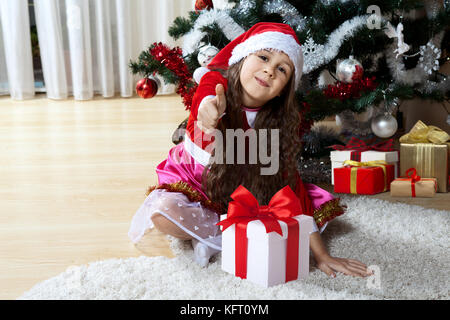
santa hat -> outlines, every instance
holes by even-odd
[[[226,70],[230,66],[237,63],[250,54],[263,49],[272,49],[283,52],[288,55],[294,66],[295,87],[298,88],[302,74],[303,66],[303,55],[301,46],[294,30],[286,24],[280,23],[274,23],[262,22],[254,25],[248,30],[233,40],[218,53],[208,65],[208,69],[222,69]]]

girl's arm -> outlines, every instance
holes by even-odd
[[[330,256],[325,247],[322,240],[319,232],[313,232],[310,236],[310,247],[314,257],[316,261],[317,267],[328,275],[332,277],[336,277],[335,271],[354,276],[363,277],[373,274],[371,270],[367,269],[367,266],[361,262],[352,259],[338,258]]]
[[[215,71],[210,71],[202,77],[194,95],[192,100],[192,104],[190,109],[190,113],[186,129],[188,136],[193,142],[198,144],[203,150],[211,143],[212,139],[205,134],[198,125],[197,121],[202,119],[198,119],[199,109],[204,99],[207,100],[212,97],[216,97],[216,90],[217,84],[222,84],[226,92],[227,86],[227,81],[219,72]]]

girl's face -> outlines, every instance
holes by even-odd
[[[243,90],[243,102],[246,107],[259,107],[275,97],[279,96],[291,77],[294,71],[293,65],[290,59],[285,53],[281,52],[265,49],[249,55],[243,63],[240,74],[240,80]]]

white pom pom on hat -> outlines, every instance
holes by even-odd
[[[299,41],[293,29],[288,24],[278,23],[260,22],[251,27],[251,28],[233,40],[218,53],[208,65],[208,69],[222,69],[226,70],[230,66],[237,63],[250,54],[263,49],[272,49],[283,52],[288,55],[294,66],[295,88],[299,87],[303,69],[303,52]]]

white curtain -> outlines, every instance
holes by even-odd
[[[25,99],[33,97],[35,92],[34,87],[34,80],[29,19],[27,0],[0,0],[0,15],[2,30],[2,43],[0,47],[3,47],[0,65],[1,80],[7,79],[6,83],[2,82],[0,89],[5,86],[9,91],[13,99]]]
[[[136,60],[141,51],[147,49],[151,43],[160,41],[170,46],[182,46],[182,39],[175,42],[167,33],[169,27],[177,16],[188,17],[188,11],[192,11],[195,0],[33,0],[45,88],[49,99],[63,99],[73,96],[77,100],[92,99],[94,94],[100,94],[105,97],[110,97],[118,93],[124,98],[134,95],[134,87],[138,76],[131,75],[128,65],[130,60]],[[0,0],[0,94],[10,94],[12,99],[24,99],[31,98],[35,95],[33,68],[30,40],[30,26],[27,0]],[[175,92],[173,86],[167,86],[161,81],[162,87],[158,93],[162,94]]]

